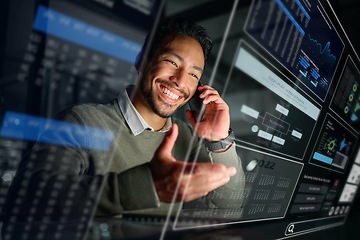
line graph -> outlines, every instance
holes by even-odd
[[[318,41],[317,39],[313,38],[312,38],[310,34],[308,34],[309,40],[315,43],[318,48],[319,46],[319,50],[320,56],[322,56],[326,62],[328,62],[332,64],[334,64],[337,58],[334,54],[331,53],[330,46],[330,41],[327,42],[323,48],[323,44]]]
[[[323,13],[319,3],[310,4],[300,0],[287,1],[283,0],[269,1],[262,1],[258,0],[254,6],[248,18],[246,28],[246,32],[257,42],[268,51],[286,68],[307,88],[323,101],[326,97],[343,52],[345,45],[332,23]],[[279,51],[280,46],[283,48]],[[262,25],[261,23],[267,23]]]

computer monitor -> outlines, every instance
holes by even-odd
[[[81,221],[35,227],[40,238],[51,229],[59,238],[66,237],[68,228],[80,238],[85,235],[106,237],[108,233],[120,239],[134,236],[160,238],[184,233],[206,233],[207,229],[231,228],[232,232],[223,232],[227,236],[236,235],[246,239],[280,239],[301,237],[313,232],[324,231],[345,225],[355,205],[360,181],[360,154],[359,149],[360,119],[360,59],[338,18],[330,1],[324,0],[310,1],[304,0],[202,1],[198,2],[135,0],[114,1],[110,0],[42,1],[4,1],[7,8],[7,21],[1,26],[4,28],[0,86],[2,106],[0,110],[0,147],[1,159],[0,212],[17,167],[24,155],[37,140],[39,135],[49,124],[59,130],[74,129],[81,132],[83,128],[54,120],[57,112],[71,105],[88,102],[103,102],[116,98],[120,90],[127,85],[136,83],[137,75],[134,63],[147,33],[152,31],[160,18],[175,17],[186,17],[204,26],[213,39],[214,46],[201,80],[217,89],[230,108],[231,126],[235,134],[235,147],[245,174],[242,180],[245,185],[242,194],[235,195],[227,208],[206,210],[194,207],[166,213],[155,223],[145,218],[145,214],[129,214],[123,223],[98,220],[91,228],[91,218],[101,186],[101,179],[93,180],[91,192],[84,193],[75,178],[68,196],[58,196],[57,189],[46,193],[55,201],[59,198],[69,199],[60,213],[65,215],[74,209],[72,199],[83,193],[87,199],[81,209]],[[92,136],[99,141],[92,146],[97,150],[107,152],[114,137],[113,133],[102,129],[93,129]],[[49,215],[60,210],[51,208],[53,201],[48,201],[44,214]],[[20,235],[27,240],[34,228],[26,225],[21,229],[30,230]],[[4,240],[18,233],[8,227]],[[20,208],[25,204],[20,197],[15,204]],[[29,210],[28,221],[38,216]],[[56,178],[60,189],[64,175]],[[145,224],[146,228],[137,228],[135,224]],[[44,194],[40,185],[38,195]],[[165,228],[173,233],[162,232]],[[45,142],[50,145],[59,142]],[[156,225],[156,231],[150,228]]]
[[[358,115],[360,100],[358,92],[359,82],[359,57],[329,1],[307,1],[255,0],[253,1],[234,1],[219,10],[193,18],[205,26],[215,38],[216,43],[211,65],[205,77],[207,81],[218,89],[230,107],[231,125],[236,137],[237,152],[243,164],[246,186],[242,197],[244,201],[241,210],[229,205],[227,211],[222,212],[223,219],[212,225],[236,225],[239,234],[246,239],[252,239],[246,230],[252,228],[251,232],[264,230],[267,235],[256,235],[261,239],[291,238],[317,231],[345,225],[355,201],[359,182],[359,134]],[[200,9],[219,9],[214,2],[190,9],[188,16]],[[203,213],[199,210],[198,215],[205,214],[210,218],[219,213]],[[268,231],[270,225],[272,230]]]
[[[0,216],[6,209],[4,205],[8,190],[17,171],[18,166],[26,153],[38,139],[40,133],[50,125],[60,131],[65,132],[73,127],[80,132],[84,130],[76,126],[54,121],[56,114],[63,109],[81,103],[106,102],[117,97],[120,91],[129,84],[136,84],[138,74],[134,65],[145,38],[155,28],[164,2],[155,0],[143,1],[91,1],[77,0],[71,1],[45,0],[43,1],[4,1],[0,4],[2,9],[1,38],[1,66],[0,89],[1,102],[0,117],[1,121],[0,140],[0,176]],[[82,215],[83,219],[75,229],[80,235],[86,231],[95,201],[89,199],[95,199],[101,183],[95,182],[91,191],[84,198],[88,198],[87,204],[75,208],[83,208]],[[103,146],[107,148],[112,136],[101,130],[92,137],[100,138],[107,135]],[[39,200],[33,199],[34,203],[23,203],[20,196],[16,205],[19,209],[24,204],[35,206]],[[14,238],[15,230],[10,230],[1,237]],[[27,231],[18,231],[24,239],[32,235]],[[52,211],[45,203],[39,203],[40,207]],[[72,208],[61,209],[65,216]],[[58,199],[56,189],[50,198]],[[60,228],[54,229],[53,233],[64,232]],[[37,213],[32,212],[28,217],[33,218]],[[50,140],[50,144],[60,144]],[[14,217],[11,222],[18,222]],[[72,189],[78,191],[74,184]],[[58,179],[60,184],[64,180]],[[69,200],[75,196],[68,196]]]

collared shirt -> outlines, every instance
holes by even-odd
[[[123,89],[123,91],[119,94],[118,98],[118,102],[120,109],[120,110],[124,117],[126,122],[130,128],[130,129],[135,136],[141,134],[144,130],[148,129],[146,130],[154,131],[154,130],[143,118],[136,109],[132,103],[129,97],[134,89],[134,87],[135,86],[131,85]],[[167,121],[163,128],[158,131],[159,132],[166,132],[170,130],[172,126],[172,122],[171,118],[167,118]]]

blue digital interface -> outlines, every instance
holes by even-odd
[[[360,88],[359,90],[360,82],[360,72],[352,59],[349,56],[345,65],[332,102],[331,108],[349,124],[359,132],[360,132]]]
[[[47,33],[60,38],[89,48],[131,63],[135,62],[137,55],[141,49],[141,45],[135,42],[93,26],[52,9],[42,6],[38,8],[33,26],[33,29],[42,32]]]
[[[334,119],[328,115],[326,119],[323,127],[319,135],[319,138],[314,152],[311,160],[310,161],[311,163],[325,167],[336,171],[343,172],[347,165],[349,161],[350,157],[353,152],[355,144],[357,140],[356,136]]]
[[[28,115],[9,111],[5,115],[0,131],[0,136],[10,138],[22,140],[37,141],[44,143],[54,144],[68,146],[105,151],[110,150],[114,134],[113,132],[109,130],[80,125],[71,123]]]
[[[310,4],[309,2],[300,0],[290,1],[277,0],[273,1],[268,0],[266,1],[254,1],[252,9],[249,15],[245,31],[252,37],[271,54],[320,99],[324,101],[332,81],[338,64],[344,48],[344,44],[326,14],[322,9],[319,3]]]

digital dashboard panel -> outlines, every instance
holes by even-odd
[[[242,128],[235,128],[235,132],[238,136],[238,140],[245,142],[301,159],[303,159],[305,153],[315,125],[318,119],[321,108],[322,107],[309,97],[296,91],[282,79],[286,78],[277,71],[268,63],[262,63],[259,59],[260,56],[254,52],[245,44],[241,42],[238,50],[239,52],[235,64],[235,68],[230,79],[233,79],[232,75],[247,74],[237,78],[238,82],[233,81],[238,87],[244,91],[244,94],[232,93],[227,93],[227,98],[230,104],[236,102],[241,103],[241,107],[235,107],[231,108],[232,123]],[[256,83],[256,90],[252,91]],[[260,98],[262,101],[255,101]],[[247,134],[243,133],[247,130]]]
[[[278,0],[276,1],[257,1],[253,4],[246,28],[247,33],[261,44],[265,48],[320,99],[324,100],[333,78],[344,48],[344,44],[335,29],[321,3],[313,4],[307,1],[286,1]]]
[[[245,1],[233,1],[228,9],[209,15],[200,16],[195,19],[214,35],[214,49],[201,81],[213,83],[230,107],[231,127],[235,134],[236,149],[245,174],[241,180],[246,184],[242,194],[232,196],[234,201],[227,208],[206,210],[202,208],[182,209],[175,214],[175,221],[160,222],[176,232],[218,226],[237,226],[243,239],[253,239],[244,232],[250,225],[261,232],[264,227],[273,224],[272,231],[266,235],[266,239],[283,239],[344,225],[353,207],[360,182],[360,154],[359,150],[360,118],[360,59],[337,18],[329,1],[323,0],[249,0]],[[5,39],[7,49],[2,66],[0,88],[1,100],[4,107],[0,109],[0,152],[1,168],[0,203],[4,202],[5,195],[23,155],[38,138],[45,126],[50,126],[65,132],[70,128],[81,133],[83,128],[51,120],[59,110],[71,105],[86,102],[103,102],[114,98],[124,86],[135,83],[137,74],[133,65],[147,33],[152,30],[160,13],[172,15],[160,7],[162,1],[88,1],[84,0],[70,1],[49,0],[21,3],[24,8],[34,10],[25,14],[10,3],[9,22],[16,22],[17,26],[9,27]],[[83,220],[74,231],[81,236],[87,230],[89,218],[96,203],[95,199],[100,188],[100,182],[95,181],[84,205],[78,208],[83,210]],[[108,151],[114,134],[103,129],[94,129],[91,141],[97,150]],[[124,224],[120,235],[113,235],[125,240],[131,230],[138,231],[134,224],[149,224],[138,220],[130,223],[129,231]],[[70,189],[68,205],[72,205],[71,198],[80,192],[81,186],[77,183]],[[108,225],[101,224],[91,234],[112,233]],[[54,232],[61,234],[66,229],[65,224],[56,227]],[[61,175],[57,180],[60,186],[65,179]],[[175,0],[165,2],[178,6]],[[69,213],[71,208],[67,206],[63,211]],[[55,189],[52,201],[58,197]],[[209,2],[221,4],[222,0]],[[184,219],[192,219],[184,225]],[[19,32],[19,24],[24,31]],[[229,33],[222,31],[228,27]]]
[[[360,108],[360,97],[358,92],[360,73],[358,69],[352,59],[350,55],[348,57],[342,71],[341,76],[338,83],[336,93],[333,97],[331,107],[337,114],[347,121],[350,126],[355,129],[356,133],[360,131],[359,126],[359,119],[358,112]]]
[[[214,84],[220,88],[225,101],[230,105],[231,125],[236,137],[237,151],[243,165],[245,187],[242,198],[244,203],[240,208],[229,205],[229,209],[207,215],[200,209],[196,216],[217,216],[218,222],[212,225],[238,224],[239,229],[246,229],[246,223],[260,231],[270,220],[274,222],[271,233],[267,232],[266,239],[283,239],[344,225],[353,205],[358,190],[360,165],[358,160],[359,144],[359,126],[358,122],[359,98],[359,58],[328,1],[274,0],[255,0],[244,7],[238,8],[233,19],[229,20],[230,32],[225,41],[224,52],[220,59],[230,65],[215,77]],[[244,239],[253,239],[245,234]]]
[[[51,129],[63,136],[70,131],[76,132],[78,138],[82,138],[87,131],[87,127],[54,120],[57,113],[70,106],[81,103],[98,102],[106,102],[116,98],[121,90],[129,84],[136,84],[137,74],[134,64],[136,58],[141,49],[146,36],[154,27],[162,8],[162,1],[150,0],[145,4],[138,1],[97,1],[77,0],[73,1],[43,0],[41,1],[4,1],[0,4],[3,9],[5,22],[1,24],[2,30],[0,94],[1,101],[0,116],[1,122],[0,133],[0,230],[1,228],[3,213],[7,210],[4,206],[6,196],[22,159],[45,129]],[[34,209],[43,209],[43,216],[48,220],[41,224],[41,227],[28,225],[25,229],[10,228],[0,231],[2,239],[25,239],[29,238],[60,239],[82,239],[87,233],[98,194],[101,188],[101,178],[91,182],[90,187],[86,192],[82,191],[83,187],[76,178],[60,174],[56,177],[57,185],[49,191],[45,190],[45,179],[30,202],[25,202],[24,189],[34,187],[27,178],[22,185],[23,189],[16,201],[14,212],[7,221],[14,225],[19,222],[16,213],[24,204],[33,209],[28,214],[29,223],[35,223],[39,212]],[[113,132],[94,128],[90,138],[94,140],[89,149],[108,152],[113,140]],[[79,221],[74,225],[63,220],[54,225],[49,223],[50,215],[56,215],[65,220],[72,212],[79,210]],[[54,136],[48,136],[46,143],[52,145],[65,145],[74,147],[70,141],[62,141]],[[73,183],[67,191],[67,196],[60,196],[60,192],[68,178],[73,178]],[[55,209],[54,205],[60,198],[66,201],[65,207]],[[75,204],[75,197],[81,197],[84,201],[80,204]],[[41,198],[48,193],[48,201],[42,202]],[[51,163],[55,164],[56,160],[52,158]],[[81,147],[89,144],[82,142]]]

